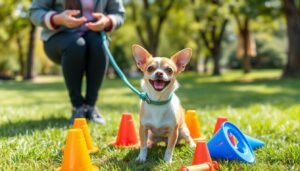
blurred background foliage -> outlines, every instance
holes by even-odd
[[[187,69],[196,72],[206,72],[213,75],[219,75],[226,69],[239,69],[247,74],[253,68],[259,69],[264,68],[281,68],[284,76],[299,76],[300,70],[300,65],[290,61],[300,61],[300,54],[290,46],[298,42],[289,40],[293,34],[295,38],[300,26],[294,26],[291,19],[299,17],[300,0],[249,0],[245,1],[239,0],[151,0],[124,0],[126,11],[126,22],[121,28],[114,32],[109,34],[111,39],[111,50],[121,68],[128,74],[136,71],[131,52],[131,45],[138,42],[156,56],[170,56],[185,47],[191,47],[193,51],[193,58]],[[43,74],[60,74],[60,67],[49,61],[43,51],[43,44],[39,37],[41,28],[35,28],[29,21],[28,11],[31,1],[27,0],[20,1],[16,0],[0,0],[0,79],[30,79],[37,75]],[[295,9],[299,14],[294,14]],[[295,25],[300,25],[297,20]],[[295,31],[288,29],[293,27]]]

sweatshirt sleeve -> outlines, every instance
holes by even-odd
[[[106,9],[107,16],[109,17],[112,23],[112,26],[110,30],[108,31],[112,31],[118,28],[122,25],[124,24],[125,16],[125,9],[122,0],[108,0],[108,3]]]
[[[53,24],[52,19],[53,15],[57,13],[56,11],[50,8],[52,5],[52,1],[46,0],[33,0],[33,1],[29,9],[29,13],[30,19],[34,25],[43,27],[44,28],[51,30],[55,30],[56,28]]]

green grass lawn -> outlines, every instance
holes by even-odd
[[[300,80],[277,80],[280,75],[280,70],[257,71],[245,76],[239,71],[229,72],[220,77],[213,77],[191,73],[185,73],[178,78],[181,86],[177,93],[186,109],[193,109],[197,111],[201,125],[201,131],[209,140],[212,135],[216,118],[220,116],[227,116],[229,120],[240,128],[243,132],[266,142],[266,146],[255,151],[256,163],[252,165],[234,161],[219,161],[221,170],[300,170]],[[41,77],[32,82],[0,81],[0,170],[53,170],[61,165],[62,157],[61,147],[65,144],[66,134],[69,127],[67,123],[70,116],[70,106],[66,90],[61,77]],[[104,170],[177,170],[183,165],[190,165],[193,157],[193,150],[186,145],[177,146],[174,153],[172,164],[166,164],[162,161],[165,147],[161,146],[150,149],[147,163],[139,163],[134,160],[138,154],[138,149],[113,148],[110,144],[116,136],[122,112],[130,112],[134,115],[136,130],[138,126],[138,105],[139,99],[118,79],[112,80],[106,79],[97,104],[107,120],[107,125],[97,125],[89,122],[89,126],[93,140],[100,150],[95,154],[91,155],[92,162]],[[139,86],[139,79],[130,80],[135,86]]]

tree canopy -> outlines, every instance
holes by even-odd
[[[123,68],[131,68],[132,63],[131,52],[131,44],[135,43],[139,43],[147,49],[155,56],[168,56],[185,47],[191,47],[194,51],[192,60],[188,68],[195,71],[202,70],[210,72],[214,75],[218,75],[222,73],[222,68],[242,68],[245,73],[250,72],[252,67],[257,67],[274,66],[265,62],[267,61],[282,61],[277,67],[283,67],[284,61],[288,61],[283,74],[288,76],[290,71],[297,71],[297,69],[291,69],[294,60],[298,61],[299,56],[293,45],[299,40],[296,35],[300,29],[295,22],[299,14],[300,1],[294,0],[251,0],[245,1],[237,0],[188,0],[184,1],[176,0],[145,0],[141,1],[135,0],[126,0],[124,2],[126,9],[126,22],[119,30],[111,34],[113,40],[111,44],[111,49],[123,66]],[[33,42],[38,41],[35,37],[35,31],[29,20],[27,11],[31,1],[0,0],[0,45],[2,43],[0,57],[0,74],[4,75],[8,73],[13,76],[18,75],[24,75],[29,69],[34,68],[35,73],[44,73],[51,72],[56,70],[56,66],[46,61],[42,50],[41,43],[34,44]],[[275,47],[276,42],[282,42],[280,49]],[[33,65],[33,57],[37,59]],[[282,54],[274,56],[269,54]]]

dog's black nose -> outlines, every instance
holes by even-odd
[[[162,78],[163,77],[163,73],[161,72],[156,72],[155,75],[157,78]]]

